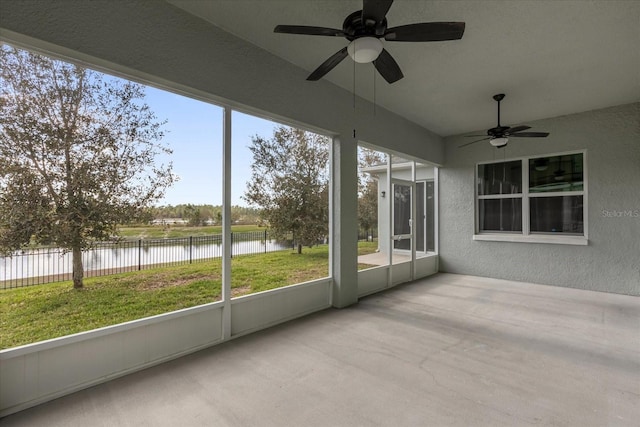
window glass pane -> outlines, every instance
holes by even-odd
[[[412,230],[411,229],[412,220],[411,216],[412,202],[412,190],[410,185],[394,184],[393,189],[394,195],[393,208],[394,212],[393,219],[393,232],[394,236],[411,235]],[[410,250],[411,248],[411,239],[409,238],[403,237],[398,240],[394,240],[394,248]]]
[[[410,185],[394,184],[394,235],[407,234],[411,234],[411,189]]]
[[[530,221],[531,232],[548,233],[559,233],[580,234],[584,234],[583,213],[583,196],[559,196],[557,197],[532,197],[530,200]]]
[[[387,173],[388,155],[383,152],[365,147],[359,145],[358,150],[358,269],[360,270],[388,264],[388,256],[390,243],[389,232],[389,196],[387,192],[387,184],[388,180]]]
[[[479,224],[480,231],[522,232],[522,198],[507,198],[505,199],[483,199],[478,201],[479,211]]]
[[[529,185],[531,193],[548,192],[573,191],[583,191],[583,157],[582,153],[560,156],[542,157],[529,160]]]
[[[490,164],[484,164],[478,165],[478,178],[477,182],[479,195],[512,194],[518,194],[522,192],[522,161],[513,161]]]
[[[235,111],[232,115],[231,238],[231,296],[235,297],[296,284],[329,276],[329,167],[330,139],[324,136]]]
[[[0,309],[2,325],[0,349],[22,345],[208,303],[221,299],[220,229],[216,222],[222,201],[222,108],[55,59],[1,45],[0,114],[4,119],[0,128],[0,152],[7,154],[1,157],[0,200],[1,248],[5,250],[0,258]]]
[[[426,182],[426,221],[425,225],[427,233],[427,251],[435,252],[435,198],[434,181]]]
[[[426,205],[425,201],[426,197],[426,182],[416,182],[416,195],[415,199],[416,203],[416,251],[421,252],[426,252],[425,243],[425,227],[427,219],[426,210]]]
[[[416,252],[435,252],[435,228],[434,215],[435,209],[434,202],[434,181],[422,181],[416,183]]]

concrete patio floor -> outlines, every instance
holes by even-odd
[[[358,263],[365,264],[380,266],[389,264],[388,253],[378,252],[367,254],[358,256]],[[393,252],[392,264],[399,264],[411,261],[411,256],[403,253],[399,253]],[[432,256],[436,254],[432,252],[426,253],[416,252],[416,257],[421,258],[427,256]]]
[[[331,309],[232,341],[44,404],[1,419],[2,427],[19,426],[490,426],[539,425],[570,426],[633,426],[640,420],[640,298],[626,296],[451,274],[440,274],[361,299],[360,303],[344,310]]]
[[[358,263],[380,266],[389,264],[388,254],[381,252],[377,252],[369,254],[363,255],[358,256]],[[412,256],[408,255],[393,253],[392,263],[395,264],[402,263],[411,261],[411,257]]]

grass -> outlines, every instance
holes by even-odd
[[[147,226],[125,227],[120,227],[119,231],[121,236],[126,239],[133,239],[170,238],[174,238],[194,236],[202,236],[222,233],[222,226],[211,226],[191,227],[183,225],[171,225],[166,227],[160,226]],[[232,232],[264,231],[265,227],[259,227],[256,225],[236,225],[232,226]]]
[[[0,349],[13,347],[177,310],[221,300],[221,259],[199,263],[153,269],[86,279],[84,289],[74,290],[70,281],[1,291],[0,296]],[[303,254],[299,255],[293,251],[281,251],[264,254],[240,256],[232,259],[232,297],[268,290],[327,276],[329,261],[327,246],[303,248]],[[360,242],[360,250],[373,252],[377,246],[377,242]]]
[[[87,279],[83,290],[74,290],[70,281],[2,291],[0,295],[0,329],[2,333],[0,348],[7,348],[84,331],[214,301],[220,299],[220,260],[211,262],[156,269]]]
[[[358,255],[364,255],[374,253],[378,248],[378,242],[376,241],[369,242],[365,241],[360,241],[362,242],[358,242]]]

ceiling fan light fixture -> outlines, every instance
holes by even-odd
[[[377,37],[361,37],[353,40],[347,47],[347,51],[349,55],[355,62],[362,63],[370,63],[377,59],[383,49],[383,44]]]
[[[489,141],[492,146],[497,147],[502,147],[508,144],[508,138],[504,137],[500,137],[498,138],[494,138]]]

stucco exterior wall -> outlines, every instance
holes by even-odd
[[[512,139],[504,152],[493,148],[486,142],[462,148],[457,147],[468,140],[460,136],[445,138],[446,162],[440,172],[440,271],[498,278],[633,295],[640,295],[640,102],[610,108],[527,123],[535,131],[548,131],[550,136],[544,139]],[[497,159],[556,153],[587,149],[588,199],[588,246],[578,246],[533,243],[474,241],[474,169],[477,162]]]

